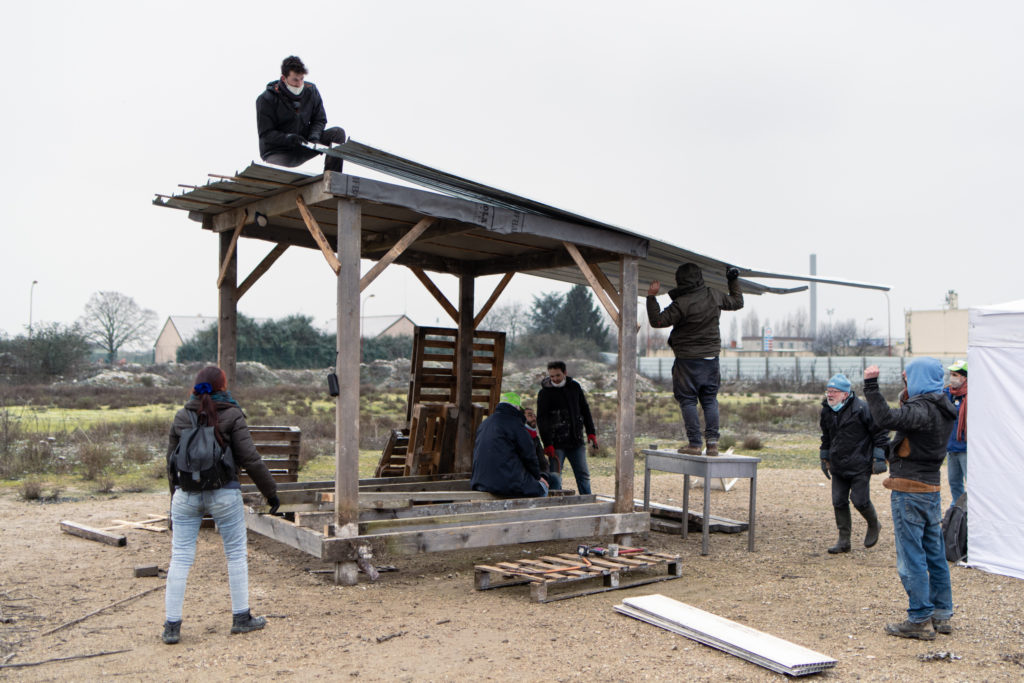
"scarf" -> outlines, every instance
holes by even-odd
[[[950,394],[954,397],[961,398],[956,428],[956,437],[958,441],[963,441],[966,433],[967,411],[967,380],[965,379],[962,385],[958,388],[949,387]]]
[[[229,391],[225,390],[209,394],[212,401],[217,402],[225,402],[241,407],[233,397]],[[201,394],[197,392],[193,392],[192,397],[198,400],[201,400]],[[206,391],[201,393],[207,393]]]

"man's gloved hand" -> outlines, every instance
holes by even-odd
[[[596,435],[592,434],[588,434],[587,437],[595,451],[599,449],[599,446],[596,437]]]
[[[726,270],[726,276],[728,281],[733,281],[739,277],[739,270],[735,267],[729,266]]]
[[[554,446],[549,445],[545,449],[545,454],[550,458],[556,458],[555,450]]]
[[[297,134],[291,133],[285,135],[285,140],[287,144],[291,147],[299,147],[305,141],[303,137]]]
[[[320,144],[321,140],[320,135],[318,134],[312,134],[308,139],[309,143]]]
[[[829,470],[829,462],[828,458],[829,452],[827,449],[820,449],[820,463],[822,471],[826,478],[830,480],[831,476]]]
[[[887,472],[887,466],[884,449],[876,446],[873,450],[872,474],[879,474]]]
[[[267,498],[267,502],[270,506],[269,513],[271,515],[276,515],[280,506],[280,501],[278,496],[275,495]]]

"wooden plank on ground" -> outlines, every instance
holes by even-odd
[[[247,528],[262,535],[307,553],[315,557],[322,557],[323,540],[323,533],[299,526],[281,517],[263,514],[258,514],[245,510],[245,520]]]
[[[61,530],[69,534],[113,546],[122,547],[126,545],[127,541],[126,536],[119,534],[113,534],[101,529],[91,527],[68,520],[64,520],[60,522]]]
[[[466,526],[499,522],[510,522],[530,520],[536,520],[540,523],[564,517],[576,517],[612,513],[612,503],[594,503],[587,504],[549,507],[528,508],[515,510],[483,511],[479,512],[402,519],[390,519],[360,522],[360,535],[383,533],[390,531],[406,531],[414,529],[435,529],[462,525]]]

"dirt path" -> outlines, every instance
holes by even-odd
[[[164,595],[160,590],[45,637],[44,631],[164,581],[157,578],[132,578],[134,565],[168,563],[170,539],[164,534],[128,530],[128,547],[115,548],[60,533],[61,518],[103,527],[112,519],[137,519],[166,509],[167,495],[137,494],[45,504],[19,502],[9,493],[0,498],[0,662],[18,663],[122,649],[123,654],[3,670],[0,676],[12,680],[83,680],[118,674],[132,680],[225,680],[244,676],[279,679],[576,681],[581,680],[781,680],[767,670],[614,612],[611,607],[626,596],[661,593],[838,658],[838,668],[821,676],[830,680],[1021,680],[1024,671],[1024,582],[954,566],[955,633],[930,643],[899,640],[881,632],[885,622],[903,619],[906,599],[896,573],[887,493],[875,479],[872,493],[885,529],[877,547],[832,557],[823,551],[835,540],[827,483],[817,471],[765,470],[759,474],[758,551],[748,554],[746,534],[712,535],[710,556],[700,557],[700,534],[686,539],[653,533],[644,546],[683,555],[683,578],[654,585],[543,604],[532,603],[524,586],[478,593],[473,590],[473,564],[575,550],[575,542],[550,543],[413,557],[377,558],[399,568],[376,583],[341,588],[308,571],[324,568],[314,558],[250,534],[251,599],[254,612],[271,617],[264,632],[230,637],[230,609],[223,555],[215,531],[203,531],[188,589],[181,644],[169,648],[160,642]],[[743,520],[749,489],[741,482],[731,493],[713,492],[712,512]],[[682,477],[656,474],[653,499],[680,505]],[[921,662],[918,655],[947,650],[962,658],[952,662]],[[612,481],[595,479],[595,491],[611,492]],[[863,534],[863,520],[855,519],[855,539]],[[699,510],[700,491],[690,501]]]

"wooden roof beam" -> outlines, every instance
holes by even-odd
[[[573,244],[569,242],[563,242],[563,245],[575,262],[617,327],[621,326],[619,311],[609,296],[601,282],[595,274],[591,266],[584,258],[577,247]]]
[[[329,183],[323,179],[305,186],[285,191],[262,200],[252,202],[244,206],[217,214],[212,218],[211,227],[216,232],[223,232],[234,228],[240,219],[252,223],[257,212],[269,217],[295,210],[297,198],[301,198],[307,206],[319,203],[333,198],[329,191]]]
[[[393,230],[389,230],[367,235],[363,241],[363,258],[371,258],[376,253],[386,252],[399,242],[408,230],[403,227]],[[442,221],[436,218],[425,239],[432,239],[445,236],[464,233],[475,229],[479,226],[451,221]],[[381,219],[390,221],[395,219]]]
[[[336,275],[340,273],[341,265],[337,257],[332,250],[328,242],[315,218],[313,217],[301,195],[297,194],[295,197],[295,201],[309,231],[315,241],[324,255],[328,263]]]
[[[512,255],[474,262],[468,264],[477,276],[500,274],[512,271],[521,272],[570,266],[574,264],[572,257],[563,249],[558,249],[551,251],[547,251],[525,255]],[[599,250],[586,248],[578,251],[590,262],[594,263],[618,259],[617,255]]]
[[[371,268],[360,280],[358,291],[362,292],[371,283],[414,242],[430,227],[437,221],[432,218],[423,218],[410,230],[379,260]]]

